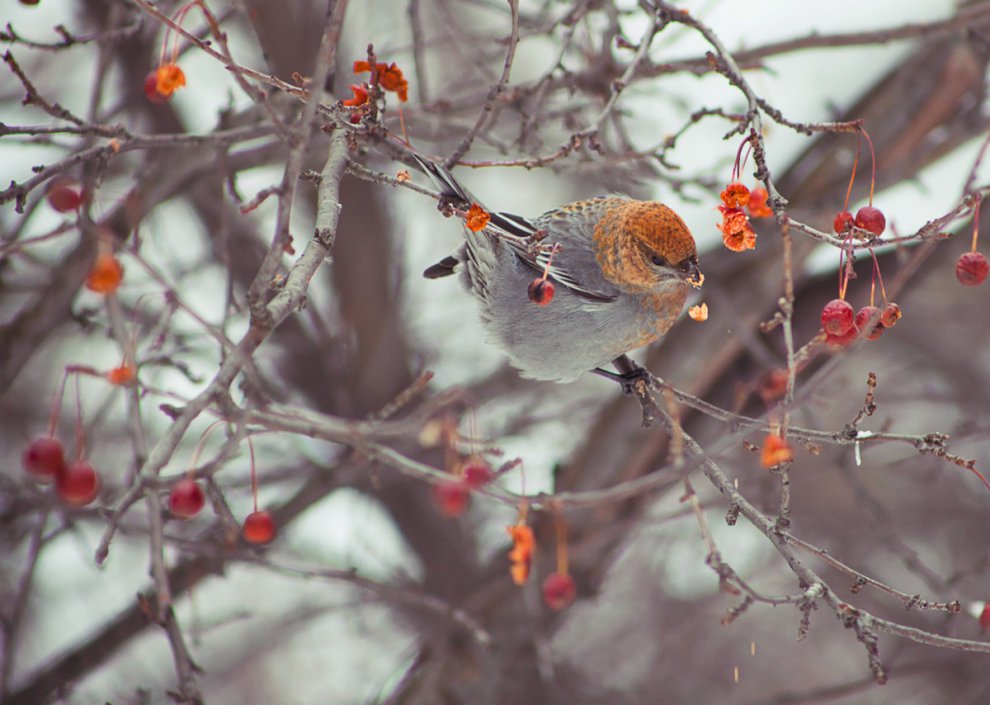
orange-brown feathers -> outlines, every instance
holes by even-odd
[[[666,205],[655,202],[616,200],[614,206],[607,209],[595,229],[594,236],[598,262],[604,276],[626,291],[644,291],[654,288],[658,282],[656,268],[651,266],[651,256],[655,254],[672,265],[676,265],[695,255],[696,249],[693,237],[682,219]]]

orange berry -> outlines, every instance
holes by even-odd
[[[107,252],[102,252],[97,255],[95,263],[86,280],[85,286],[92,291],[103,294],[113,293],[119,286],[122,280],[123,274],[123,267],[114,256]]]

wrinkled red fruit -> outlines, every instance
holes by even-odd
[[[491,470],[487,465],[480,463],[472,463],[464,468],[463,475],[465,484],[471,489],[477,489],[482,487],[491,482],[494,476]]]
[[[50,206],[57,212],[64,213],[78,210],[84,202],[84,192],[80,183],[71,177],[57,177],[51,181],[46,190],[46,198]]]
[[[195,480],[184,478],[174,485],[169,494],[169,509],[174,516],[185,519],[193,517],[201,511],[205,503],[205,495],[199,484]]]
[[[79,461],[65,466],[55,477],[55,490],[59,497],[68,504],[75,506],[83,506],[93,501],[99,493],[99,478],[95,469],[89,461]]]
[[[884,327],[882,323],[882,313],[878,307],[872,306],[864,306],[856,313],[855,320],[856,327],[861,330],[866,330],[865,337],[869,340],[874,340],[880,337],[884,331]],[[869,324],[872,319],[873,321],[872,325]]]
[[[453,517],[460,516],[468,507],[470,503],[470,490],[465,482],[458,482],[451,481],[433,485],[433,498],[438,507],[445,515]]]
[[[540,306],[545,306],[551,302],[555,293],[555,288],[552,282],[541,278],[536,278],[528,285],[528,295],[530,300]]]
[[[990,266],[986,257],[981,252],[967,252],[960,256],[956,263],[955,271],[958,281],[963,284],[969,286],[974,286],[982,284],[986,279],[990,270]]]
[[[576,587],[573,579],[570,575],[555,572],[548,575],[542,584],[542,597],[545,604],[552,609],[558,611],[565,609],[572,604],[576,596]]]
[[[854,224],[854,219],[852,214],[848,211],[842,211],[837,214],[834,219],[833,224],[834,231],[838,234],[846,234],[851,230]]]
[[[859,328],[854,324],[846,333],[838,335],[827,334],[826,343],[831,346],[840,348],[847,346],[857,339],[859,332]]]
[[[881,235],[885,229],[886,225],[886,220],[884,214],[877,208],[870,206],[865,206],[858,210],[855,219],[855,225],[860,228],[876,235]]]
[[[168,98],[159,93],[157,87],[157,70],[153,70],[145,77],[143,84],[143,90],[147,99],[152,103],[161,104],[167,102]]]
[[[888,302],[883,310],[881,318],[881,324],[886,328],[892,328],[902,316],[901,308],[895,302]]]
[[[253,512],[246,517],[242,529],[242,535],[247,542],[254,544],[265,544],[271,542],[274,538],[276,533],[276,529],[274,520],[270,513],[264,510]]]
[[[821,315],[821,324],[826,333],[832,336],[841,336],[847,333],[854,325],[854,311],[851,305],[843,299],[834,299],[823,307]]]
[[[64,453],[62,445],[57,439],[49,437],[39,437],[32,442],[23,453],[22,460],[23,468],[40,479],[48,479],[62,471],[64,463]]]

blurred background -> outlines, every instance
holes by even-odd
[[[687,24],[665,24],[639,60],[636,51],[654,23],[650,1],[352,0],[345,9],[323,104],[350,98],[370,42],[379,60],[399,65],[410,85],[407,103],[386,92],[380,126],[356,128],[331,257],[310,284],[306,308],[279,325],[228,391],[184,432],[157,479],[138,482],[143,462],[249,329],[248,290],[279,226],[278,192],[290,153],[283,133],[303,112],[300,100],[257,80],[248,94],[222,62],[183,39],[175,44],[187,84],[165,103],[148,101],[143,80],[160,63],[165,27],[140,3],[106,0],[5,2],[6,77],[0,88],[0,424],[0,698],[5,703],[163,703],[171,700],[248,703],[984,703],[990,701],[987,654],[931,646],[881,632],[878,650],[890,681],[877,686],[864,647],[824,603],[811,613],[807,637],[796,643],[803,613],[793,605],[750,604],[735,620],[724,619],[744,598],[721,590],[662,428],[641,428],[641,406],[609,381],[590,375],[567,385],[524,381],[484,339],[475,303],[454,278],[427,282],[420,273],[460,245],[461,225],[437,212],[435,200],[394,181],[401,169],[429,188],[395,143],[405,132],[416,150],[444,162],[489,208],[533,216],[566,202],[611,192],[666,202],[686,220],[699,244],[708,321],[681,320],[663,342],[633,355],[665,381],[732,414],[768,419],[768,374],[787,366],[782,328],[762,332],[785,290],[780,228],[773,219],[755,220],[757,249],[734,254],[720,244],[717,206],[743,138],[731,133],[747,109],[745,97],[705,59],[712,46]],[[979,154],[987,136],[986,83],[990,2],[835,1],[824,7],[778,0],[676,2],[713,30],[764,104],[766,159],[791,218],[828,233],[845,200],[857,136],[790,127],[862,118],[876,149],[876,194],[894,243],[876,249],[886,289],[905,317],[879,339],[815,357],[798,375],[792,424],[838,435],[862,408],[870,371],[877,375],[876,410],[859,428],[905,436],[899,443],[794,443],[791,533],[899,592],[938,603],[960,600],[960,614],[910,609],[805,551],[797,554],[845,601],[880,618],[959,640],[987,641],[977,618],[990,595],[990,493],[973,473],[914,441],[936,432],[948,434],[947,451],[990,471],[990,286],[960,286],[953,264],[971,246],[971,211],[961,207],[940,240],[910,237],[989,181]],[[231,426],[202,437],[218,415],[275,404],[349,420],[393,417],[404,430],[386,443],[408,458],[445,472],[476,456],[505,471],[457,517],[438,506],[435,488],[349,445],[251,427],[259,506],[274,515],[279,536],[264,549],[237,540],[238,525],[254,508],[249,447]],[[330,11],[324,2],[210,2],[235,62],[294,84],[312,74]],[[66,388],[56,434],[75,450],[77,389],[87,452],[103,483],[96,502],[72,508],[21,469],[21,454],[46,429],[68,365],[102,372],[119,365],[131,346],[139,383],[124,390],[93,374],[75,375]],[[804,589],[766,536],[744,519],[726,524],[727,502],[689,460],[690,477],[723,560],[761,596],[799,595]],[[557,566],[552,512],[530,512],[538,547],[529,583],[518,588],[509,577],[507,526],[518,521],[513,494],[579,498],[563,510],[577,600],[562,612],[544,606],[539,584]],[[761,512],[776,513],[782,478],[759,467],[761,430],[679,409],[684,428]],[[821,306],[836,295],[839,249],[793,230],[794,338],[799,348],[818,334]],[[185,522],[124,501],[135,492],[166,496],[185,472],[206,463],[207,509]],[[156,551],[164,555],[177,627],[196,672],[177,677],[176,635],[154,623],[147,607],[162,583],[148,574]],[[124,268],[123,284],[111,298],[87,290],[83,283],[108,237]],[[313,233],[317,188],[300,178],[287,226],[300,253]],[[80,215],[52,210],[44,190],[57,171],[77,178],[90,195]],[[302,169],[321,170],[330,142],[317,121],[307,130]],[[871,260],[860,250],[848,298],[857,308],[870,301]],[[870,198],[870,159],[864,151],[848,209],[854,212]],[[211,32],[195,6],[182,25],[202,40]],[[116,528],[105,561],[93,560],[110,524]],[[395,414],[381,413],[410,386],[417,390]],[[594,493],[647,477],[635,492]],[[634,61],[637,67],[613,105],[616,83]],[[155,6],[171,17],[183,5],[163,1]],[[754,187],[752,158],[740,180]]]

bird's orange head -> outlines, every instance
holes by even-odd
[[[620,288],[631,293],[653,292],[675,282],[689,283],[699,287],[703,279],[698,264],[695,240],[683,220],[670,208],[660,203],[617,199],[605,212],[593,233],[598,263],[604,276]]]

